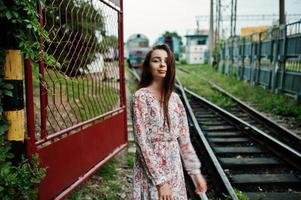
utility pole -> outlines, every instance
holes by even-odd
[[[214,30],[213,19],[214,21],[213,16],[213,0],[210,0],[210,14],[209,31],[209,46],[208,44],[209,48],[209,61],[211,65],[213,60],[213,56],[214,40],[214,32],[213,28]]]
[[[279,25],[281,25],[285,24],[285,0],[279,0]]]
[[[237,0],[231,0],[231,21],[230,30],[231,28],[230,33],[230,37],[232,37],[236,35],[236,20],[237,12],[236,14],[237,6]]]
[[[221,0],[217,0],[216,5],[216,10],[215,17],[216,15],[215,25],[215,36],[214,40],[215,38],[214,43],[216,45],[218,45],[220,38],[220,31],[221,15],[221,10],[220,12],[221,6]]]
[[[231,0],[231,14],[230,18],[231,16],[230,23],[230,37],[234,36],[233,35],[233,1],[235,0]]]
[[[234,0],[235,5],[234,6],[234,19],[233,17],[234,21],[234,28],[233,33],[235,37],[236,34],[236,26],[237,22],[236,24],[237,19],[236,21],[237,17],[237,0]]]

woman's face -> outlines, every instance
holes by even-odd
[[[167,63],[168,55],[166,51],[165,50],[157,49],[151,53],[150,64],[151,72],[154,79],[162,79],[166,76],[167,70]]]

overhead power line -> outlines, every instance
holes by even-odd
[[[279,19],[279,15],[275,14],[258,14],[254,15],[248,14],[250,15],[237,15],[236,20],[237,21],[266,21],[277,20]],[[285,15],[287,20],[294,19],[301,19],[301,14],[289,14]],[[196,19],[198,21],[209,21],[209,15],[200,15],[202,16],[197,16]],[[223,21],[230,21],[231,19],[231,15],[223,15]]]

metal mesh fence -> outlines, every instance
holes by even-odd
[[[48,54],[41,59],[39,66],[39,75],[41,88],[34,91],[36,100],[36,110],[40,110],[40,113],[35,113],[36,125],[37,139],[42,139],[55,133],[61,133],[77,125],[90,120],[92,124],[96,122],[92,120],[102,115],[103,116],[121,107],[119,76],[118,23],[118,10],[111,6],[108,6],[106,2],[98,0],[46,0],[44,5],[40,7],[40,21],[49,35],[49,41],[41,41],[44,46],[43,51]]]
[[[287,57],[285,68],[286,66],[286,71],[295,72],[301,73],[301,21],[299,21],[288,25],[287,26],[287,49],[287,53],[288,59]]]
[[[221,48],[221,54],[220,58],[222,59],[219,64],[219,71],[229,75],[230,66],[233,70],[236,68],[231,66],[241,66],[241,70],[234,71],[234,73],[238,78],[247,80],[254,84],[262,84],[274,91],[283,91],[295,95],[297,99],[300,98],[300,88],[301,68],[301,22],[300,20],[294,23],[272,27],[266,31],[258,33],[253,33],[245,37],[242,37],[233,41],[233,37],[228,39]],[[241,51],[238,51],[237,45],[241,45],[239,47]]]

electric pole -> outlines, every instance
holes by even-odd
[[[213,21],[214,20],[213,17],[214,13],[213,12],[213,0],[210,0],[210,14],[209,31],[209,46],[208,44],[209,48],[209,61],[211,65],[213,60],[213,56],[214,40],[214,32],[213,28],[214,30]]]
[[[279,0],[279,25],[281,25],[285,24],[285,0]]]
[[[236,20],[237,12],[236,14],[237,8],[237,0],[231,0],[231,23],[230,27],[231,27],[230,33],[230,37],[232,37],[236,35]]]

